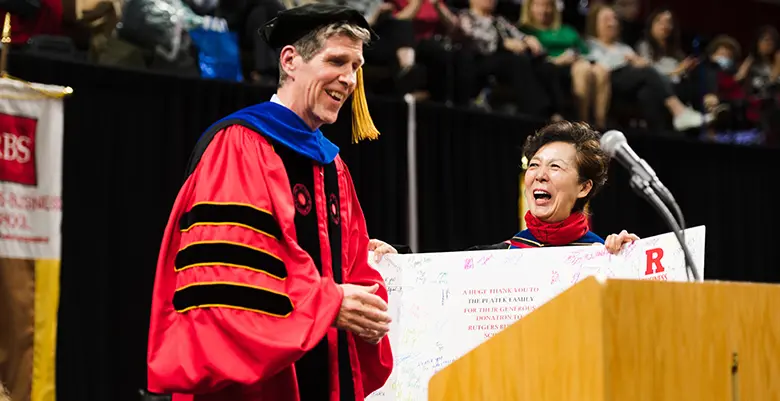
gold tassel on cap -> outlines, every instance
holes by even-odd
[[[363,73],[362,68],[357,69],[356,87],[353,93],[352,106],[352,110],[353,114],[352,119],[353,143],[357,143],[364,139],[373,140],[378,139],[380,133],[375,126],[369,113],[363,81]]]

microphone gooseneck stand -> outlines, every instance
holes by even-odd
[[[682,230],[686,229],[685,221],[681,210],[670,191],[657,179],[654,171],[645,160],[637,157],[629,147],[629,151],[637,158],[637,164],[633,165],[625,161],[621,160],[627,167],[631,171],[632,177],[649,184],[656,192],[658,196],[662,199],[664,203],[672,209],[671,211],[674,215]],[[684,231],[683,236],[684,239]]]
[[[694,262],[690,251],[684,239],[684,232],[677,220],[665,203],[656,192],[652,185],[637,174],[632,174],[630,185],[640,197],[647,199],[665,221],[675,234],[676,237],[682,248],[686,263],[686,273],[690,281],[691,274],[695,281],[700,281],[699,274]],[[677,212],[680,222],[684,223],[680,209],[669,193],[665,198]],[[660,190],[661,194],[666,191]]]
[[[685,230],[686,228],[684,217],[680,208],[671,193],[663,184],[658,181],[651,181],[650,184],[657,193],[664,203],[670,207],[673,214],[679,224],[681,230]],[[683,237],[684,239],[684,232]]]
[[[630,187],[641,197],[647,199],[673,231],[684,253],[686,265],[686,274],[689,280],[693,277],[695,281],[700,281],[699,272],[695,265],[685,239],[685,222],[682,211],[669,190],[660,182],[655,173],[645,160],[639,157],[628,144],[624,134],[620,131],[610,130],[600,137],[600,146],[610,157],[615,158],[631,173]]]
[[[651,188],[654,189],[658,197],[660,197],[664,204],[670,208],[679,225],[680,235],[679,233],[678,239],[683,247],[686,247],[685,238],[685,233],[686,225],[684,217],[680,207],[679,206],[671,193],[658,179],[649,181]]]

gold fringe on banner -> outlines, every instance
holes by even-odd
[[[7,70],[7,61],[8,53],[11,42],[11,14],[7,12],[5,15],[2,33],[2,37],[0,41],[2,44],[2,48],[0,52],[0,73],[4,76]]]
[[[2,49],[0,49],[0,78],[8,79],[22,83],[30,89],[46,97],[55,98],[62,98],[73,93],[73,89],[69,87],[65,87],[61,90],[49,90],[38,87],[27,81],[12,76],[7,73],[7,66],[8,54],[11,43],[11,13],[6,13],[5,15],[0,43],[2,43]],[[0,93],[0,98],[19,100],[33,100],[38,97],[22,96],[17,96],[9,94],[4,95]]]

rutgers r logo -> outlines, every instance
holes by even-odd
[[[663,248],[654,248],[646,250],[646,268],[645,275],[657,274],[665,271],[665,268],[661,265],[661,260],[664,254]]]
[[[12,182],[25,185],[36,185],[37,181],[36,161],[35,157],[37,120],[31,118],[0,113],[0,181]]]

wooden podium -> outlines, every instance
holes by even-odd
[[[502,401],[525,400],[587,401],[592,400],[627,401],[780,401],[780,285],[725,282],[688,283],[627,280],[608,280],[601,282],[591,277],[577,284],[440,371],[429,382],[429,401]]]

